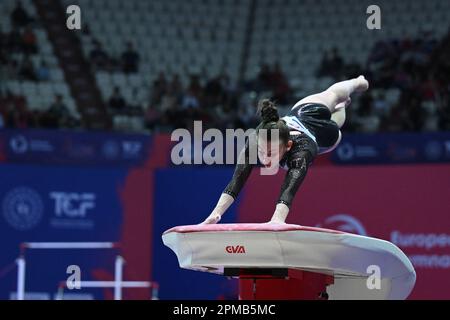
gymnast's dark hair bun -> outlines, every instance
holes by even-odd
[[[262,99],[258,104],[258,109],[260,112],[263,124],[264,123],[272,122],[276,122],[279,120],[279,116],[278,111],[274,103],[268,99]]]

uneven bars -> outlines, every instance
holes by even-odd
[[[16,262],[18,266],[17,289],[17,300],[25,300],[25,268],[26,264],[24,254],[26,249],[111,249],[120,247],[120,243],[114,242],[25,242],[20,244],[21,255]]]
[[[73,283],[78,284],[79,284],[81,288],[79,289],[86,288],[114,288],[118,285],[123,288],[148,288],[152,287],[152,282],[146,281],[123,281],[116,283],[116,281],[76,281]],[[66,282],[62,281],[59,286],[65,287],[68,286]]]
[[[80,289],[85,288],[115,288],[119,285],[122,288],[152,288],[152,300],[158,300],[159,286],[158,282],[142,281],[122,281],[118,283],[115,281],[80,281],[75,284],[79,284]],[[64,293],[64,289],[67,285],[67,281],[61,281],[59,284],[58,292],[55,300],[62,300]]]
[[[21,249],[106,249],[115,248],[119,247],[119,243],[113,242],[26,242],[21,244]]]

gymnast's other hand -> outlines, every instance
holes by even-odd
[[[217,204],[214,209],[208,217],[201,223],[199,224],[214,224],[218,223],[221,219],[222,216],[228,208],[233,202],[234,198],[228,194],[224,193],[222,193]]]
[[[268,223],[279,224],[284,224],[286,219],[289,212],[289,208],[284,204],[282,203],[278,203],[280,204],[277,204],[275,211],[271,219]]]

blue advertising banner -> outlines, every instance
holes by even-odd
[[[81,165],[138,165],[143,163],[147,159],[148,153],[151,147],[152,140],[150,136],[144,135],[120,134],[97,132],[85,132],[50,130],[36,130],[32,129],[22,130],[12,130],[4,129],[0,131],[0,158],[7,162],[24,163],[72,164]]]
[[[143,164],[147,161],[154,146],[154,136],[134,134],[118,134],[99,132],[80,132],[52,130],[12,130],[2,129],[0,133],[0,161],[15,163],[32,163],[49,164],[118,166],[138,166]],[[434,133],[388,133],[366,134],[344,134],[343,139],[339,146],[330,154],[332,162],[336,164],[383,164],[406,163],[437,163],[450,161],[450,132],[438,132]],[[203,165],[210,163],[215,159],[227,164],[227,156],[234,160],[239,152],[234,146],[232,155],[227,155],[227,149],[225,144],[220,148],[216,149],[211,147],[211,142],[205,141],[198,142],[199,148],[195,148],[194,140],[188,151],[191,155],[187,156],[190,164],[196,164],[196,159]],[[170,153],[171,148],[164,146],[162,149]],[[170,144],[169,140],[163,142]],[[176,146],[176,141],[171,144]]]
[[[342,142],[331,155],[332,163],[341,164],[384,164],[407,163],[433,163],[450,162],[450,132],[441,132],[437,133],[407,133],[385,134],[362,134],[344,134]]]

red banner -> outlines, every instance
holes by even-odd
[[[392,166],[322,166],[312,167],[299,191],[293,204],[287,222],[308,226],[319,226],[383,239],[393,242],[410,258],[416,270],[417,282],[409,299],[450,299],[450,165],[396,165]],[[247,185],[239,207],[239,222],[266,222],[271,218],[284,176],[283,171],[275,176],[260,176],[257,169],[253,174]]]

